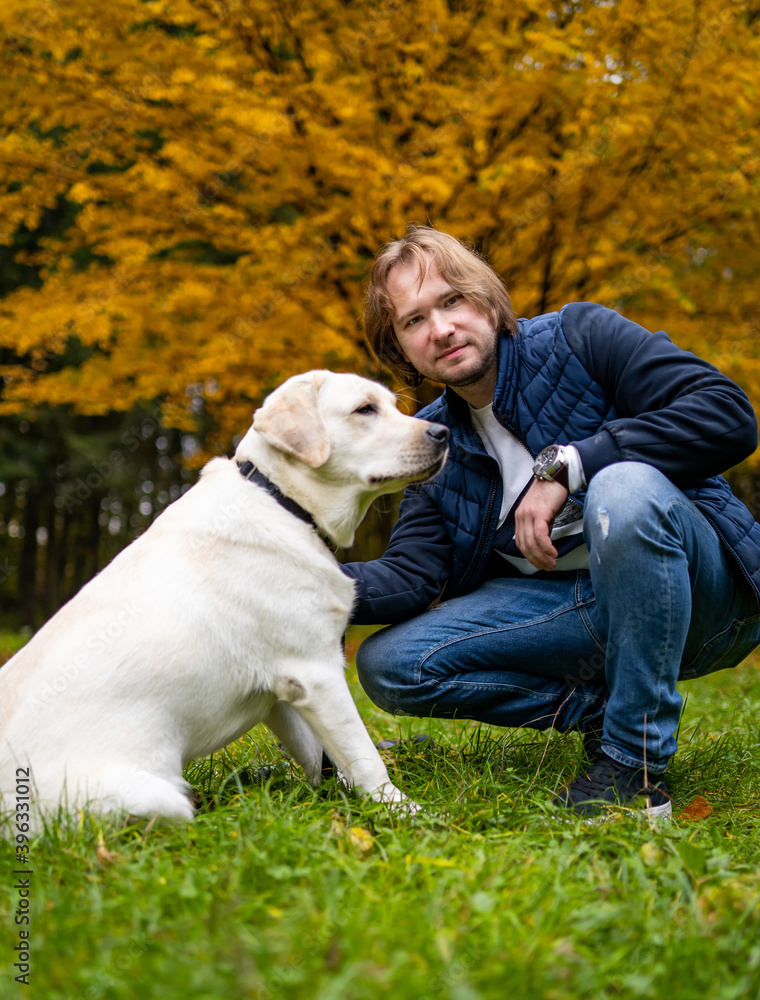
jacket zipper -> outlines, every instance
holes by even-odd
[[[490,533],[489,529],[498,490],[498,477],[493,475],[491,491],[484,521],[484,527],[478,544],[478,548],[470,566],[460,581],[457,591],[459,593],[463,592],[466,583],[473,574],[475,568],[479,565],[485,545],[486,539]]]
[[[498,490],[498,481],[501,474],[500,469],[497,474],[493,477],[490,497],[484,521],[484,528],[479,541],[475,556],[466,572],[460,581],[457,591],[459,593],[463,592],[465,586],[479,565],[485,546],[485,541],[489,534],[489,526]],[[533,459],[532,453],[523,439],[512,427],[501,422],[494,410],[494,416],[497,421],[508,433],[512,435]],[[489,456],[494,463],[497,461]],[[477,433],[473,427],[473,432]]]

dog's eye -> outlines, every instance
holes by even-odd
[[[353,412],[356,414],[372,414],[377,412],[377,408],[374,404],[370,403],[366,403],[356,408]]]

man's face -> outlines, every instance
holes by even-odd
[[[429,262],[423,284],[419,287],[419,268],[416,262],[394,266],[388,274],[387,289],[394,308],[393,327],[401,353],[424,377],[450,386],[475,406],[484,405],[492,399],[496,376],[497,335],[490,318],[479,313],[464,296],[443,279],[434,260],[428,255]]]

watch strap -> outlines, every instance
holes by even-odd
[[[558,482],[570,492],[569,484],[570,476],[570,462],[569,457],[562,446],[554,445],[548,447],[538,455],[534,469],[534,476],[539,479]]]
[[[564,463],[552,477],[551,477],[553,481],[557,482],[564,486],[569,491],[569,465]]]

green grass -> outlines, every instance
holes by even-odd
[[[4,662],[11,655],[20,649],[28,640],[29,636],[3,630],[0,630],[0,663]]]
[[[760,806],[760,657],[735,670],[689,683],[679,750],[668,774],[677,816],[699,795],[713,808],[703,819],[680,818],[651,830],[644,821],[620,818],[603,826],[558,825],[547,804],[556,788],[574,774],[580,759],[578,736],[506,731],[471,724],[392,719],[371,706],[350,670],[350,685],[373,737],[428,731],[437,740],[434,748],[402,748],[384,753],[392,778],[426,808],[415,820],[402,820],[330,783],[314,792],[259,728],[218,756],[192,764],[187,775],[210,803],[192,824],[139,823],[125,826],[85,816],[78,831],[53,831],[32,844],[31,987],[16,986],[11,967],[16,936],[13,856],[4,845],[0,927],[0,997],[69,998],[260,998],[437,1000],[657,998],[760,998]]]

